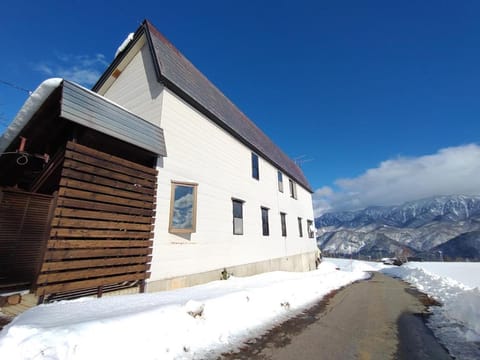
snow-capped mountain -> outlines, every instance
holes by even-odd
[[[326,213],[316,219],[316,225],[318,229],[318,243],[325,252],[339,254],[356,254],[376,257],[380,255],[417,252],[426,252],[462,234],[480,230],[480,196],[451,195],[453,196],[441,196],[409,202],[398,206],[381,206],[369,207],[362,210]]]

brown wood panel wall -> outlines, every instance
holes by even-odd
[[[42,258],[41,254],[44,247],[50,220],[49,215],[51,211],[52,196],[36,194],[12,189],[0,189],[0,286],[11,286],[22,283],[26,285],[34,283]]]
[[[125,282],[138,282],[148,278],[151,258],[156,184],[156,170],[69,141],[67,145],[58,194],[48,242],[37,283],[36,294],[40,296],[100,288]]]

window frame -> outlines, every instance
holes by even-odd
[[[294,199],[297,199],[297,195],[296,182],[294,180],[290,179],[289,178],[289,183],[290,197]]]
[[[198,190],[198,183],[187,182],[181,181],[171,181],[171,191],[170,204],[169,221],[169,225],[168,232],[175,234],[184,234],[195,233],[196,231],[197,205],[198,206],[197,196]],[[180,186],[187,187],[191,187],[193,196],[192,205],[192,216],[191,227],[187,228],[178,228],[173,226],[174,213],[175,209],[175,197],[176,189]]]
[[[277,174],[278,190],[282,193],[284,192],[283,179],[283,173],[279,170],[277,170]]]
[[[244,221],[243,210],[243,204],[246,202],[244,201],[236,198],[232,198],[232,224],[233,230],[232,228],[233,235],[244,235],[244,224],[243,219]],[[235,219],[241,219],[241,232],[236,232]],[[235,204],[240,204],[241,217],[236,217],[235,214]]]
[[[259,157],[256,153],[252,152],[251,155],[251,164],[252,178],[259,180],[260,177],[259,172]]]
[[[315,225],[312,224],[314,224],[312,220],[308,220],[307,218],[307,228],[308,238],[314,238],[314,233],[310,228]]]
[[[269,208],[262,206],[261,207],[261,211],[262,229],[262,235],[264,236],[268,236],[270,235],[269,228],[269,215],[268,217]]]
[[[280,212],[281,228],[281,235],[282,237],[286,237],[287,235],[287,231],[286,218],[287,214],[283,212]]]
[[[298,223],[298,227],[299,235],[300,238],[303,238],[303,226],[302,221],[304,220],[300,217],[297,218]]]

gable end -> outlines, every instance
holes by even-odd
[[[150,23],[146,19],[136,32],[133,40],[127,47],[114,61],[92,89],[100,93],[116,68],[133,48],[136,41],[144,35],[150,51],[156,72],[157,80],[171,90],[194,108],[199,111],[248,147],[259,154],[265,159],[294,180],[309,192],[313,192],[309,183],[302,171],[295,162],[291,159],[278,147],[244,114],[187,59]]]

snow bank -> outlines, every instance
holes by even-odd
[[[0,153],[4,152],[5,150],[21,131],[31,118],[38,110],[43,103],[53,91],[56,88],[60,85],[63,79],[59,78],[52,78],[46,80],[40,84],[34,92],[28,98],[12,122],[7,128],[0,138]]]
[[[103,358],[126,359],[183,358],[187,359],[213,357],[224,348],[229,348],[247,338],[256,336],[267,327],[294,315],[313,302],[318,300],[331,291],[368,276],[362,271],[345,272],[336,270],[336,265],[326,262],[320,265],[318,270],[306,273],[274,272],[246,278],[231,278],[226,281],[218,281],[199,286],[167,292],[67,301],[37,306],[20,315],[0,333],[0,359],[82,359]]]
[[[464,286],[471,288],[480,287],[480,276],[471,276],[474,274],[479,274],[480,264],[477,262],[410,262],[403,265],[409,268],[418,268],[423,269],[429,273],[455,281]]]
[[[351,259],[335,258],[324,258],[325,261],[335,264],[338,268],[344,271],[363,271],[367,272],[372,271],[378,271],[389,266],[384,264],[380,262],[364,261]]]
[[[480,359],[480,349],[478,345],[480,341],[480,292],[478,287],[468,286],[458,280],[460,279],[470,284],[477,282],[480,271],[480,263],[409,263],[399,267],[385,268],[382,272],[392,276],[399,277],[413,285],[421,291],[430,295],[441,302],[444,306],[431,308],[432,315],[429,319],[428,324],[439,339],[449,350],[451,354],[458,358],[465,359]],[[458,270],[452,272],[455,279],[447,275],[454,268]]]

